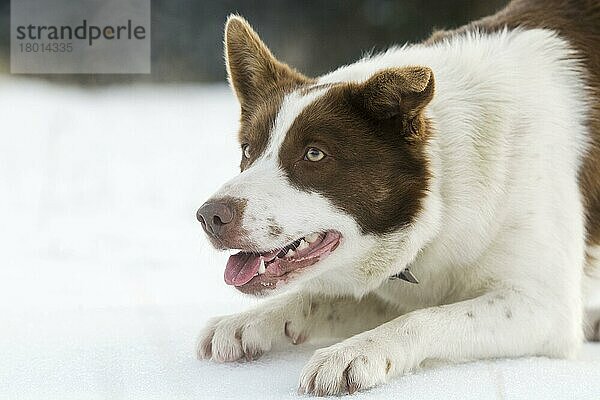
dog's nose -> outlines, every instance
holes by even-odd
[[[197,212],[197,219],[200,221],[205,232],[211,236],[218,237],[221,232],[228,223],[232,222],[234,216],[234,212],[231,206],[222,202],[207,202],[200,207]]]

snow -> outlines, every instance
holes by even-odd
[[[21,80],[0,80],[0,108],[2,112],[0,142],[0,239],[4,261],[0,268],[0,399],[275,399],[296,398],[297,380],[302,367],[317,346],[313,344],[281,348],[255,362],[222,365],[195,360],[194,339],[208,317],[248,308],[257,301],[236,293],[222,282],[225,256],[212,251],[195,220],[195,209],[227,178],[236,174],[239,152],[235,139],[238,107],[226,86],[203,86],[123,87],[89,91]],[[585,344],[577,361],[537,358],[477,362],[423,370],[362,394],[353,398],[386,399],[397,398],[518,399],[524,398],[593,399],[600,398],[600,344]]]

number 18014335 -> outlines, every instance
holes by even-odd
[[[33,53],[41,53],[45,52],[52,53],[69,53],[73,51],[72,43],[32,43],[28,42],[19,44],[20,52]]]

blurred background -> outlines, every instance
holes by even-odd
[[[353,62],[366,52],[379,51],[391,45],[417,41],[426,38],[434,28],[450,28],[459,26],[469,21],[494,12],[507,3],[507,0],[308,0],[249,0],[245,1],[225,0],[204,1],[200,0],[152,0],[152,75],[102,75],[42,76],[53,81],[81,84],[103,84],[133,82],[222,82],[225,78],[222,57],[222,40],[223,26],[228,14],[238,13],[248,19],[278,58],[284,60],[309,76],[317,76],[337,66]],[[10,0],[0,0],[0,71],[7,73],[9,69],[9,44]]]
[[[9,0],[0,0],[0,355],[0,399],[274,399],[295,398],[299,372],[316,348],[314,343],[288,348],[249,365],[217,365],[195,359],[195,337],[210,317],[237,312],[257,303],[223,284],[223,273],[227,255],[213,251],[195,217],[195,210],[225,181],[238,172],[240,152],[236,139],[239,107],[225,80],[222,43],[223,25],[229,13],[245,15],[277,57],[313,77],[389,46],[426,38],[434,28],[452,28],[498,10],[506,0],[263,0],[152,0],[151,75],[10,75],[9,70]],[[578,361],[550,360],[487,361],[407,376],[356,398],[409,398],[413,400],[436,398],[482,399],[489,398],[552,398],[596,398],[600,390],[600,347],[587,344]]]

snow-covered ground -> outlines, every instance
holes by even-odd
[[[223,365],[195,360],[194,338],[207,318],[251,306],[256,301],[241,296],[223,283],[224,256],[209,248],[195,219],[195,210],[222,181],[236,173],[239,156],[236,135],[237,105],[226,86],[125,88],[84,91],[31,82],[0,80],[0,246],[3,261],[0,265],[0,399],[273,399],[296,398],[297,377],[316,346],[308,345],[280,349],[256,362]],[[600,345],[585,344],[577,361],[534,359],[489,361],[436,368],[394,380],[391,384],[353,397],[376,399],[519,399],[523,398],[600,399]]]

